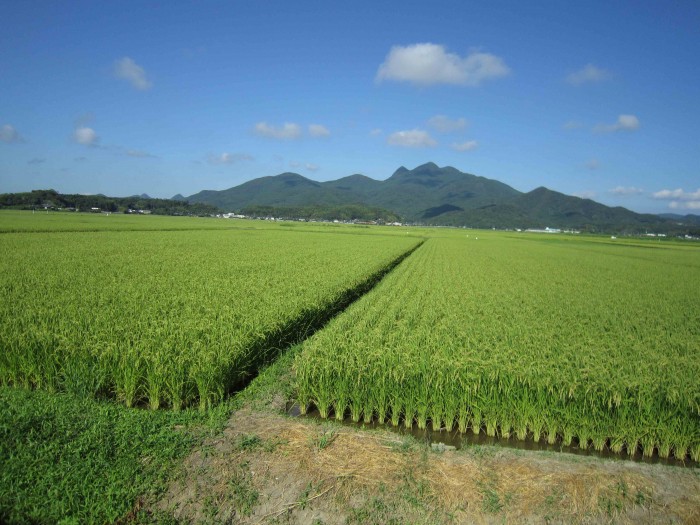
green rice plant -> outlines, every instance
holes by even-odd
[[[607,443],[607,438],[603,435],[597,434],[591,439],[594,450],[598,451],[599,452],[603,451]]]
[[[654,434],[646,434],[641,439],[642,452],[645,457],[650,457],[652,456],[657,443]]]
[[[625,445],[625,440],[621,437],[616,437],[610,440],[610,450],[615,453],[621,453]]]
[[[480,408],[474,404],[471,408],[472,412],[472,415],[470,427],[472,433],[476,435],[480,433],[483,423],[482,413]]]
[[[558,421],[553,417],[548,417],[545,422],[547,437],[547,443],[551,445],[555,444],[559,435],[558,430]]]
[[[122,349],[121,355],[115,354],[111,356],[114,361],[116,361],[113,372],[117,400],[121,401],[128,407],[135,406],[142,396],[142,392],[144,372],[144,362],[139,352],[132,348]]]
[[[186,217],[188,228],[180,228],[176,220],[143,222],[145,231],[135,231],[127,224],[103,231],[80,231],[66,214],[63,232],[58,222],[43,232],[30,228],[18,233],[3,233],[0,242],[0,284],[4,299],[0,304],[0,383],[52,390],[68,390],[88,396],[109,396],[129,406],[146,404],[155,410],[167,405],[176,410],[194,404],[205,410],[220,402],[229,391],[242,387],[263,363],[269,362],[283,349],[305,337],[374,283],[387,268],[421,242],[417,237],[352,231],[349,227],[332,233],[317,225],[306,230],[286,230],[270,224],[245,229],[215,228],[195,230]],[[306,405],[312,402],[312,391],[307,391]],[[158,224],[167,225],[168,231],[158,231]],[[326,413],[335,400],[330,395]]]
[[[382,376],[379,383],[374,385],[370,392],[371,399],[370,418],[372,413],[376,414],[376,421],[381,425],[385,424],[390,409],[389,402],[389,398],[386,386],[385,380]],[[365,422],[368,423],[367,416],[367,410],[365,410]]]
[[[486,432],[487,436],[491,437],[495,437],[497,435],[498,427],[498,418],[493,414],[486,416],[485,420]]]
[[[374,413],[382,413],[382,404],[392,423],[424,428],[430,420],[435,429],[456,424],[460,431],[479,431],[482,425],[489,436],[514,434],[522,440],[531,432],[534,439],[571,445],[577,440],[581,448],[635,451],[639,443],[645,450],[692,450],[700,440],[700,346],[700,298],[687,287],[688,278],[700,279],[700,250],[692,245],[606,244],[585,238],[545,237],[493,233],[476,244],[457,233],[443,232],[439,237],[429,239],[378,286],[305,343],[295,362],[300,392],[309,392],[313,385],[322,384],[331,397],[353,396],[338,391],[346,375],[354,379],[361,398],[367,384],[381,385],[381,395],[372,397],[370,404]]]
[[[693,460],[694,461],[699,462],[700,460],[700,444],[696,444],[690,448],[690,456]]]
[[[460,433],[466,433],[468,428],[469,422],[471,417],[471,413],[467,404],[465,402],[459,406],[457,413],[457,428]]]
[[[575,434],[575,430],[569,426],[564,426],[562,434],[562,443],[566,446],[571,446]],[[620,438],[619,438],[621,442],[625,442]]]
[[[530,419],[528,426],[535,442],[539,442],[541,440],[542,436],[545,431],[545,426],[544,417],[538,412],[534,412],[536,413],[531,414]]]

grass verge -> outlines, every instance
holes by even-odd
[[[230,407],[222,405],[204,414],[196,410],[177,412],[127,409],[110,402],[86,399],[67,394],[54,394],[0,386],[0,523],[113,523],[132,513],[151,498],[155,498],[179,472],[179,462],[194,446],[221,429],[230,414]]]

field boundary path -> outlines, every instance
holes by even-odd
[[[261,341],[254,352],[258,352],[260,357],[251,364],[249,373],[239,382],[230,386],[229,393],[240,391],[246,388],[257,375],[261,367],[271,363],[276,358],[290,348],[301,343],[323,328],[334,318],[341,314],[354,303],[373,289],[394,269],[423,245],[424,239],[416,245],[391,261],[382,268],[355,286],[348,289],[335,300],[318,308],[311,312],[303,311],[299,316],[277,330],[268,334],[265,339]]]

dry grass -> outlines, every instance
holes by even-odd
[[[225,506],[226,479],[242,464],[248,468],[260,501],[249,516],[223,511],[219,515],[234,515],[239,523],[304,523],[319,519],[323,524],[344,523],[358,503],[358,495],[367,498],[381,496],[395,503],[391,510],[407,520],[427,523],[451,520],[457,523],[488,523],[505,521],[515,523],[700,523],[700,479],[698,471],[653,465],[536,453],[521,453],[492,447],[463,451],[430,452],[419,446],[404,446],[401,438],[389,432],[365,432],[352,428],[244,410],[235,414],[221,438],[212,443],[213,448],[205,458],[200,451],[188,460],[186,482],[182,488],[173,488],[161,507],[173,511],[178,517],[197,521],[202,517],[201,503],[203,494]],[[265,446],[249,450],[240,450],[241,436],[256,436]],[[414,496],[421,505],[395,505]]]

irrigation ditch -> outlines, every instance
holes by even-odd
[[[326,326],[329,322],[370,291],[389,273],[424,244],[426,239],[420,239],[417,244],[388,263],[355,286],[344,291],[330,302],[316,308],[304,310],[299,316],[276,331],[269,333],[266,337],[250,348],[249,352],[257,357],[243,370],[239,369],[229,371],[227,392],[229,395],[245,389],[257,376],[261,368],[271,363],[287,350],[307,339]]]
[[[612,452],[606,445],[602,451],[596,450],[590,446],[581,447],[577,437],[573,438],[571,445],[565,445],[559,435],[554,443],[549,443],[544,439],[535,441],[531,432],[523,441],[514,436],[504,437],[498,431],[496,436],[488,436],[483,428],[477,433],[472,432],[462,433],[457,430],[448,431],[444,428],[438,431],[432,429],[429,419],[426,429],[420,429],[416,424],[406,427],[402,419],[397,427],[387,423],[381,424],[374,418],[368,423],[362,421],[354,422],[346,413],[341,421],[334,417],[322,418],[317,408],[312,406],[307,409],[306,414],[302,414],[299,405],[293,401],[289,401],[286,406],[286,414],[294,418],[334,422],[341,425],[358,429],[384,429],[400,435],[408,435],[428,445],[435,451],[457,450],[473,446],[494,446],[526,451],[546,451],[624,461],[630,461],[649,464],[659,464],[678,467],[697,468],[700,464],[689,457],[681,459],[675,457],[661,458],[656,448],[651,456],[646,456],[638,449],[631,455],[625,447],[621,453]]]

